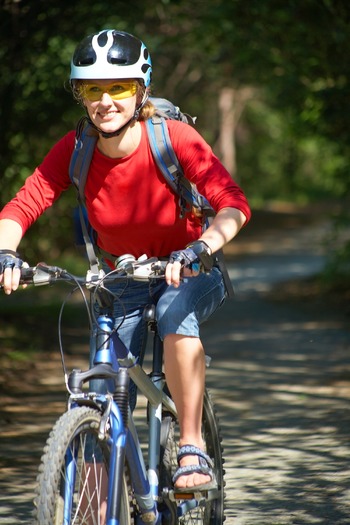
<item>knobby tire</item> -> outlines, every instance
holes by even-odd
[[[99,439],[98,434],[101,418],[100,412],[94,408],[84,407],[78,407],[68,411],[59,418],[52,430],[46,444],[42,458],[38,476],[35,502],[34,521],[35,525],[63,525],[63,509],[67,499],[67,479],[66,456],[74,457],[75,472],[74,493],[71,499],[71,508],[68,525],[101,525],[101,517],[105,511],[106,503],[105,499],[106,491],[105,487],[108,481],[109,463],[110,454],[107,441]],[[120,516],[120,525],[133,525],[133,506],[127,473],[125,473],[122,482],[122,494]]]

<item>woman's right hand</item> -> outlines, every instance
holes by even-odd
[[[19,285],[21,273],[21,269],[24,264],[20,258],[18,253],[11,250],[2,249],[0,252],[0,284],[3,288],[5,293],[8,295],[13,291],[17,290]]]

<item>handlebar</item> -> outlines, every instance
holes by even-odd
[[[62,281],[78,283],[83,286],[94,288],[102,283],[114,282],[119,279],[130,279],[138,281],[146,281],[153,279],[164,278],[167,261],[162,261],[155,257],[143,260],[128,261],[121,269],[111,270],[110,274],[106,274],[101,270],[97,275],[88,270],[85,277],[76,276],[57,266],[50,266],[45,263],[39,263],[33,267],[25,267],[21,268],[21,273],[20,284],[33,284],[36,286],[40,286],[53,283],[58,281]]]
[[[98,326],[98,321],[96,309],[90,305],[97,303],[107,311],[112,313],[113,307],[113,303],[118,297],[104,285],[114,283],[119,280],[132,280],[145,282],[156,279],[164,279],[167,261],[159,259],[155,257],[147,259],[143,257],[138,260],[134,260],[129,257],[121,266],[107,273],[101,270],[97,273],[88,270],[85,276],[76,276],[64,269],[57,266],[51,266],[41,262],[32,267],[22,267],[21,272],[20,285],[32,284],[39,286],[60,282],[65,282],[73,287],[73,291],[70,291],[62,303],[58,320],[58,327],[59,345],[64,373],[65,377],[68,377],[64,356],[64,350],[62,338],[62,316],[64,308],[68,300],[75,291],[79,290],[86,308],[89,322],[90,330],[92,330],[93,326]],[[126,314],[124,310],[124,319],[121,320],[117,328],[114,328],[112,332],[105,332],[109,338],[121,325],[124,321]],[[91,293],[91,304],[88,297]],[[98,329],[103,331],[102,326]],[[0,285],[0,289],[4,286]]]

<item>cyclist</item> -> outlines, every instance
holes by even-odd
[[[172,144],[186,176],[210,202],[217,214],[209,228],[202,232],[200,220],[190,213],[180,219],[178,200],[162,177],[150,150],[144,121],[156,111],[149,99],[152,69],[150,56],[145,45],[133,35],[117,30],[104,30],[87,37],[77,47],[72,58],[70,79],[74,97],[82,104],[90,121],[99,133],[85,188],[86,204],[90,222],[97,234],[97,245],[106,254],[102,263],[107,270],[114,267],[107,254],[120,255],[131,254],[137,258],[144,254],[168,259],[165,281],[150,283],[131,282],[113,286],[113,291],[121,297],[127,316],[120,329],[120,335],[126,345],[136,352],[144,345],[146,328],[141,317],[144,305],[155,302],[159,332],[164,342],[164,363],[167,382],[178,411],[181,432],[178,470],[174,478],[175,487],[186,491],[194,487],[208,488],[214,481],[212,471],[207,463],[200,432],[205,374],[205,358],[198,327],[225,301],[225,290],[221,272],[215,264],[209,272],[198,272],[200,263],[214,260],[212,255],[235,236],[251,215],[245,196],[204,140],[191,126],[174,120],[167,121]],[[71,184],[68,168],[74,146],[75,132],[71,131],[56,143],[16,195],[3,209],[0,215],[0,279],[7,295],[18,288],[20,271],[23,262],[17,251],[22,237],[30,226]],[[115,315],[121,319],[125,312],[116,300]]]

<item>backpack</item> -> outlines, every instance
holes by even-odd
[[[195,185],[186,178],[171,143],[166,120],[171,119],[193,124],[195,123],[196,118],[181,112],[179,108],[166,99],[150,97],[150,100],[156,108],[156,113],[145,122],[152,154],[160,170],[168,184],[179,197],[180,217],[184,217],[186,213],[192,211],[194,215],[201,218],[204,230],[208,225],[210,218],[215,216],[215,212],[205,197],[199,193]],[[90,265],[91,271],[98,274],[98,259],[96,255],[96,248],[101,255],[114,259],[111,255],[97,247],[95,233],[88,221],[85,203],[85,186],[91,161],[98,136],[97,130],[91,126],[87,117],[83,117],[78,123],[76,131],[75,147],[70,161],[69,172],[71,180],[77,191],[78,209],[81,231]],[[233,294],[233,288],[223,258],[222,250],[216,253],[217,263],[223,275],[227,293],[230,298]]]

